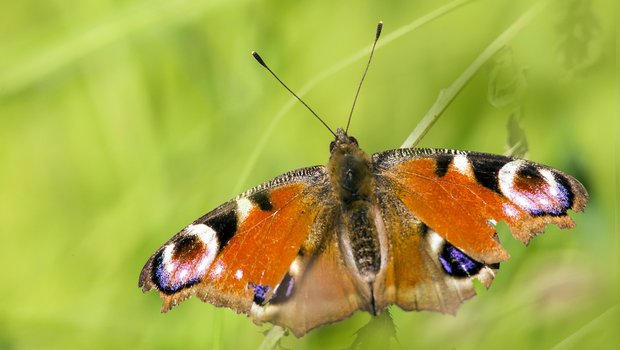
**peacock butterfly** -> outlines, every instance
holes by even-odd
[[[567,210],[582,211],[588,199],[587,191],[576,179],[560,171],[533,162],[499,155],[443,149],[394,149],[369,156],[358,146],[358,141],[339,128],[334,134],[327,165],[297,169],[276,177],[219,206],[180,231],[155,252],[146,263],[140,275],[139,285],[145,292],[155,288],[163,299],[163,313],[192,295],[218,306],[224,306],[249,315],[257,323],[269,322],[288,328],[298,337],[319,326],[347,318],[359,309],[377,315],[392,303],[405,310],[426,310],[454,313],[463,301],[474,296],[473,278],[489,287],[501,263],[510,257],[498,242],[495,226],[499,220],[505,221],[516,238],[526,243],[549,224],[570,229],[574,224]],[[257,53],[253,56],[273,74]],[[376,43],[382,27],[381,22],[377,28]]]

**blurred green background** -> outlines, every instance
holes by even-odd
[[[150,254],[181,227],[242,191],[290,169],[327,163],[330,134],[298,103],[277,118],[291,98],[248,54],[255,49],[295,91],[372,43],[376,22],[384,20],[384,38],[450,1],[404,1],[106,0],[74,1],[26,0],[0,3],[0,254],[4,268],[0,290],[0,349],[68,348],[257,348],[263,340],[262,330],[244,316],[192,299],[163,315],[157,293],[142,294],[137,285],[139,271]],[[419,145],[502,153],[506,151],[508,117],[515,109],[521,113],[520,125],[529,143],[529,159],[561,169],[581,179],[592,196],[585,213],[573,215],[577,228],[563,232],[552,226],[526,248],[503,232],[502,240],[513,257],[503,265],[491,289],[464,304],[457,316],[391,309],[398,341],[391,341],[394,348],[616,348],[620,345],[618,295],[618,82],[615,26],[618,10],[613,1],[555,0],[494,59],[486,65],[463,90]],[[487,45],[537,1],[462,0],[463,5],[378,49],[359,101],[350,131],[368,153],[399,147],[433,103],[440,90],[451,84]],[[306,100],[332,127],[343,126],[367,56],[339,68],[304,95]],[[358,345],[356,332],[370,320],[368,314],[358,313],[351,319],[322,328],[301,339],[286,337],[280,343],[293,349],[340,349]]]

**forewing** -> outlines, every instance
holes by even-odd
[[[155,252],[145,265],[140,276],[139,285],[146,291],[157,288],[163,300],[162,310],[166,311],[191,295],[196,295],[203,300],[218,306],[225,306],[249,314],[253,305],[265,303],[272,296],[305,242],[314,238],[310,237],[311,231],[320,236],[323,232],[313,226],[323,221],[320,217],[322,203],[330,189],[325,168],[316,166],[293,171],[280,176],[239,196],[203,216],[182,230]]]
[[[401,201],[413,215],[449,242],[476,260],[490,264],[506,260],[509,256],[498,243],[494,226],[497,221],[504,220],[510,228],[513,236],[526,243],[534,236],[543,231],[546,225],[552,223],[562,228],[574,227],[574,222],[567,214],[567,210],[582,211],[588,198],[585,188],[574,178],[557,170],[532,162],[498,155],[446,150],[424,149],[399,149],[376,154],[372,157],[378,183]]]

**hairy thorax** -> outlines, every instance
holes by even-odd
[[[329,163],[329,175],[336,196],[339,200],[341,209],[341,219],[339,223],[339,238],[341,249],[347,263],[356,270],[361,278],[367,282],[373,282],[381,267],[381,244],[376,222],[377,218],[376,198],[373,190],[374,186],[370,159],[359,147],[356,140],[345,135],[339,133],[337,140],[332,145],[331,156]]]

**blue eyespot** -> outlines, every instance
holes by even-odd
[[[189,275],[184,278],[179,278],[177,270],[171,273],[166,270],[166,264],[163,260],[163,251],[157,255],[153,261],[152,273],[152,280],[160,291],[168,295],[173,294],[185,288],[187,288],[201,281],[200,276],[193,276]]]
[[[249,286],[253,287],[254,296],[253,299],[254,303],[259,304],[257,305],[262,305],[265,303],[266,295],[271,287],[265,285],[255,284],[251,282],[249,282]]]
[[[290,298],[294,291],[294,287],[295,283],[294,279],[288,272],[278,285],[275,290],[274,294],[269,302],[272,304],[276,304],[284,302]]]
[[[460,250],[449,243],[446,242],[440,254],[439,258],[443,268],[449,275],[457,277],[469,277],[478,273],[484,265],[484,264],[473,259]]]

